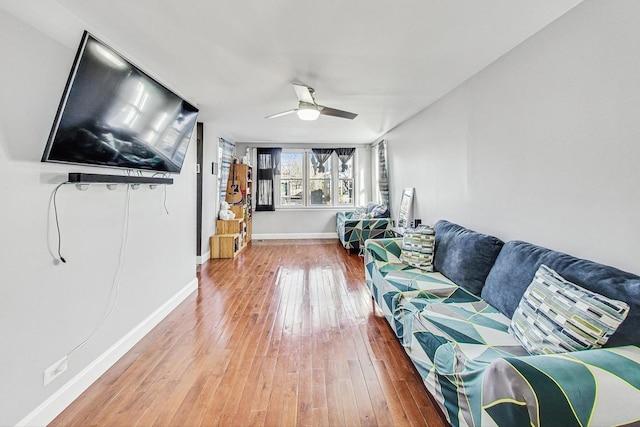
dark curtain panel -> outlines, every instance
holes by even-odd
[[[344,172],[347,170],[347,162],[353,157],[355,150],[355,148],[336,148],[335,151],[340,161],[341,165],[341,171]]]
[[[312,151],[312,161],[313,165],[317,172],[322,173],[326,171],[324,166],[326,162],[330,157],[334,150],[335,149],[315,148]]]
[[[256,211],[275,211],[274,190],[274,178],[277,169],[279,175],[280,155],[282,148],[257,148],[257,184]]]

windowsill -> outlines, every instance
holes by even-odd
[[[331,206],[319,206],[315,207],[307,206],[276,206],[276,213],[278,210],[285,211],[342,211],[351,210],[355,209],[355,206],[337,206],[339,207]]]

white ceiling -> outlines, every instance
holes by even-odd
[[[411,0],[400,2],[385,0],[324,1],[286,0],[251,1],[231,0],[122,0],[98,1],[76,0],[2,0],[1,6],[76,48],[83,29],[87,29],[201,108],[200,120],[215,128],[218,135],[237,142],[371,143],[420,111],[582,1],[580,0]],[[265,116],[297,107],[292,81],[315,87],[317,103],[360,114],[353,120],[322,116],[316,122],[303,122],[293,115],[268,120]],[[72,14],[79,27],[59,23]]]

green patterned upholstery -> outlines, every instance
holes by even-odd
[[[508,331],[510,320],[483,301],[466,303],[441,303],[428,305],[420,312],[414,313],[412,322],[406,322],[406,327],[411,330],[409,340],[405,342],[406,351],[421,375],[427,388],[441,405],[449,421],[454,425],[480,425],[482,400],[482,382],[483,372],[490,363],[497,358],[508,356],[522,356],[528,354]]]
[[[598,426],[640,423],[640,348],[636,345],[595,349],[558,354],[530,355],[509,330],[511,319],[479,297],[458,286],[440,273],[423,271],[400,262],[402,239],[368,240],[365,245],[365,275],[368,288],[423,380],[427,389],[435,398],[452,426]]]
[[[411,331],[409,341],[405,340],[406,351],[423,378],[427,388],[442,406],[449,421],[454,425],[487,426],[491,425],[512,426],[520,425],[595,426],[640,422],[640,348],[632,346],[566,353],[554,355],[531,356],[508,331],[510,319],[483,301],[472,303],[438,303],[427,305],[423,310],[414,313],[412,322],[405,321],[404,326]]]
[[[337,234],[340,240],[345,249],[361,250],[364,246],[364,242],[368,239],[376,239],[393,237],[393,233],[390,229],[390,218],[384,218],[358,219],[352,219],[354,212],[337,212],[336,217]]]
[[[404,310],[414,311],[414,309],[405,307],[402,303],[409,299],[438,300],[453,298],[463,290],[441,274],[436,272],[426,272],[418,268],[402,263],[399,258],[401,250],[402,239],[383,239],[379,240],[367,240],[365,246],[365,276],[367,285],[373,297],[400,339],[402,337],[404,328],[402,324],[405,315]],[[465,298],[471,296],[467,292],[463,292]]]
[[[366,252],[376,260],[386,263],[401,263],[400,259],[402,239],[394,238],[387,238],[385,239],[379,239],[366,245],[368,249]]]
[[[560,354],[497,358],[485,369],[481,387],[483,397],[481,425],[515,426],[520,425],[547,426],[602,426],[640,424],[640,348],[636,346],[612,347]]]

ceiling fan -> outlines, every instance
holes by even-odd
[[[293,84],[293,86],[299,101],[298,108],[267,116],[266,118],[274,118],[294,113],[296,113],[301,120],[316,120],[321,114],[331,116],[349,119],[354,119],[357,115],[357,114],[345,111],[324,106],[317,104],[314,98],[314,89],[304,85],[297,84]]]

